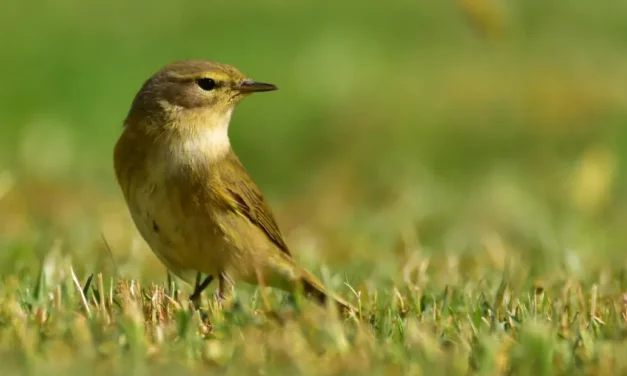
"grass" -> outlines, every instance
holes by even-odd
[[[625,261],[627,210],[627,78],[624,9],[620,2],[523,0],[519,1],[464,0],[452,2],[401,2],[384,7],[374,1],[340,5],[331,0],[293,5],[283,2],[110,1],[90,3],[71,0],[58,3],[17,2],[0,13],[0,40],[7,58],[0,61],[2,72],[0,126],[0,374],[312,374],[419,374],[554,375],[627,373],[627,265]],[[166,277],[166,271],[136,232],[114,181],[110,154],[130,102],[143,79],[169,60],[203,57],[234,64],[253,77],[279,85],[280,91],[246,100],[235,112],[230,133],[236,151],[269,200],[294,256],[335,291],[361,309],[350,318],[302,299],[290,299],[280,292],[239,284],[232,302],[220,308],[206,293],[200,311],[190,309],[187,299],[192,287]]]
[[[325,308],[304,300],[290,301],[277,292],[243,288],[225,306],[219,306],[210,295],[205,294],[200,311],[192,309],[188,303],[189,286],[179,285],[174,281],[147,284],[100,273],[78,279],[68,260],[48,258],[35,279],[5,276],[0,293],[0,350],[3,373],[64,374],[89,370],[98,374],[125,373],[150,374],[212,372],[227,374],[289,373],[304,374],[542,374],[615,374],[627,371],[627,363],[621,355],[627,346],[627,295],[622,294],[616,283],[625,279],[624,271],[604,264],[601,270],[587,270],[583,278],[567,271],[568,266],[558,267],[533,279],[529,278],[530,264],[503,250],[497,239],[492,239],[491,249],[462,259],[457,255],[426,257],[414,253],[402,271],[405,283],[385,288],[385,283],[361,290],[337,280],[333,286],[361,309],[353,315],[342,316],[331,306]],[[501,270],[491,261],[495,258],[505,260]],[[567,253],[568,263],[577,264],[577,256]],[[261,293],[266,293],[269,306],[264,305]],[[443,288],[436,280],[448,281]]]
[[[206,296],[199,311],[190,308],[187,299],[189,290],[173,282],[143,285],[138,281],[97,274],[80,281],[68,263],[45,265],[34,282],[12,276],[4,278],[0,295],[0,350],[3,373],[62,374],[90,370],[97,374],[125,373],[150,374],[212,372],[227,374],[291,373],[304,374],[511,374],[618,374],[626,371],[627,363],[622,356],[626,346],[627,297],[616,292],[610,282],[625,276],[604,274],[600,280],[584,281],[566,273],[544,276],[550,283],[544,284],[526,277],[527,264],[511,261],[503,272],[487,267],[480,255],[474,260],[460,260],[456,258],[415,260],[415,270],[406,270],[407,283],[390,289],[378,288],[364,291],[338,286],[361,310],[354,315],[342,318],[332,306],[323,307],[304,301],[297,304],[281,300],[271,291],[268,296],[271,307],[264,307],[259,290],[244,298],[239,295],[222,307]],[[460,262],[468,264],[468,269],[481,269],[482,278],[471,277],[459,271]],[[443,278],[451,282],[442,289],[435,289],[428,279]],[[48,282],[47,271],[62,274],[57,283]],[[431,262],[445,262],[447,266],[436,269]]]

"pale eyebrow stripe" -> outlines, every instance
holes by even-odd
[[[193,80],[206,77],[202,74],[192,74],[182,75],[177,73],[171,72],[170,71],[167,75],[172,78],[183,80]]]
[[[167,75],[170,77],[181,80],[193,80],[205,78],[215,79],[216,83],[223,81],[227,81],[229,78],[227,75],[219,74],[216,75],[207,73],[208,72],[197,74],[180,74],[172,72],[168,72]]]

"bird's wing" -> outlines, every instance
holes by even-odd
[[[291,258],[290,252],[276,223],[271,211],[258,187],[251,179],[236,155],[231,151],[221,163],[223,163],[219,178],[222,183],[222,188],[219,193],[229,209],[248,218],[252,223],[261,229],[278,248]]]

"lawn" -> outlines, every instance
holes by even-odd
[[[592,2],[466,0],[434,2],[285,2],[106,1],[89,3],[68,0],[57,2],[15,2],[0,14],[0,41],[3,46],[0,125],[0,375],[113,374],[371,374],[375,375],[506,374],[627,374],[627,147],[627,9],[620,1]],[[247,98],[235,111],[230,132],[233,147],[268,200],[295,258],[360,310],[351,316],[278,291],[240,284],[227,304],[216,305],[209,290],[197,311],[187,301],[193,287],[170,277],[140,237],[129,216],[112,172],[112,149],[131,101],[143,81],[162,65],[183,58],[203,58],[233,64],[251,77],[280,86],[278,91]]]

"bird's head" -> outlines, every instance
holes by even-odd
[[[201,60],[186,60],[169,64],[157,72],[144,83],[134,100],[126,120],[126,126],[148,127],[151,131],[168,130],[183,131],[187,128],[193,129],[202,128],[223,127],[227,126],[234,106],[250,93],[277,90],[275,85],[255,81],[247,77],[230,65]]]

